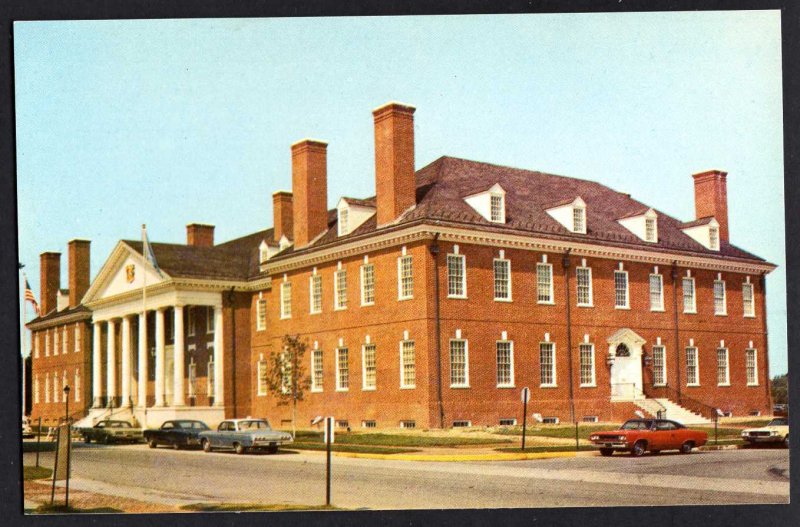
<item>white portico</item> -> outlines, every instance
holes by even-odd
[[[228,283],[175,277],[154,267],[126,242],[119,242],[82,301],[92,310],[93,331],[92,386],[93,406],[89,413],[92,420],[109,417],[129,418],[134,415],[142,426],[158,426],[165,420],[177,418],[196,418],[213,425],[225,418],[223,315],[223,292],[231,288]]]
[[[612,401],[620,401],[640,399],[645,397],[643,391],[642,361],[643,347],[646,340],[629,328],[621,328],[607,339],[610,366],[611,396]]]

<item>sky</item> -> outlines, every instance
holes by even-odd
[[[375,194],[372,109],[393,100],[415,105],[416,168],[446,155],[595,180],[685,221],[694,219],[692,173],[711,168],[727,170],[731,242],[780,266],[767,278],[770,374],[787,372],[780,13],[776,11],[343,18],[15,22],[14,42],[20,260],[38,297],[40,252],[62,251],[62,287],[67,287],[66,243],[73,238],[92,239],[92,278],[120,239],[138,239],[144,222],[152,241],[185,243],[185,224],[197,221],[216,225],[215,239],[224,241],[272,226],[271,193],[291,186],[290,144],[307,136],[328,141],[328,204],[331,208],[342,195],[366,197]]]

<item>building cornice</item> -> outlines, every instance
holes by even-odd
[[[90,311],[81,311],[73,313],[67,314],[50,319],[39,321],[27,322],[26,327],[31,330],[36,331],[64,325],[91,319],[92,315]]]

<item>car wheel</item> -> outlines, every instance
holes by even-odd
[[[211,452],[212,450],[212,448],[209,440],[207,439],[203,439],[202,442],[202,447],[205,452]]]
[[[782,444],[784,448],[789,448],[789,435],[787,434],[784,439]]]
[[[157,447],[157,441],[154,439],[150,439],[148,442],[148,444],[149,448],[154,449]]]
[[[234,443],[234,450],[237,455],[243,455],[246,451],[247,450],[242,444],[238,443]]]
[[[631,450],[631,455],[636,457],[640,457],[645,453],[646,449],[646,442],[642,440],[638,440],[634,445]]]
[[[92,443],[91,442],[91,438],[89,436],[85,436],[84,438],[84,442],[88,444]]]
[[[278,451],[278,447],[276,446],[272,447],[269,447],[266,451],[270,454],[276,454]]]
[[[180,443],[176,442],[172,444],[174,450],[180,450],[181,448],[181,447]]]
[[[614,455],[613,454],[613,449],[603,448],[602,448],[599,450],[601,455],[606,457]]]
[[[105,436],[103,440],[104,444],[109,445],[112,443],[112,440],[110,436]]]
[[[680,449],[680,453],[683,454],[687,454],[691,453],[691,452],[694,447],[694,443],[690,441],[686,441],[681,445]]]
[[[651,454],[655,455],[660,453],[660,450],[650,450]]]

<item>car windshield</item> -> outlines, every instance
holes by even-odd
[[[788,426],[788,420],[786,419],[773,419],[773,420],[769,422],[767,426]]]
[[[131,427],[130,423],[122,421],[111,421],[105,426],[115,428],[131,428]]]
[[[622,430],[646,430],[650,429],[652,421],[640,420],[629,420],[624,423],[621,427]]]
[[[199,421],[181,421],[176,423],[180,428],[187,429],[208,430],[209,428],[203,422]]]
[[[243,421],[239,423],[239,430],[267,429],[266,430],[270,429],[268,422],[261,420],[254,420],[250,421]]]

